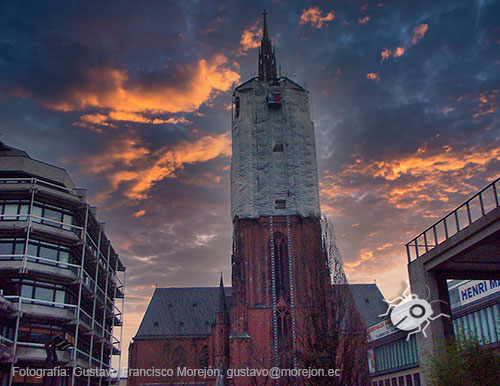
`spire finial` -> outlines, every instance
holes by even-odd
[[[267,13],[264,8],[263,14],[263,29],[260,52],[259,53],[259,63],[258,61],[259,79],[262,80],[275,80],[277,77],[276,65],[276,61],[274,52],[271,41],[269,38],[267,23]]]
[[[262,40],[269,40],[267,24],[267,13],[265,9],[264,9],[262,14],[263,16],[263,35]]]

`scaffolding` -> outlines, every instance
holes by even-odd
[[[8,385],[13,385],[13,366],[19,362],[41,366],[40,355],[44,346],[42,342],[25,341],[20,338],[22,327],[34,321],[39,325],[45,324],[52,333],[54,327],[65,336],[73,346],[60,354],[62,366],[70,368],[94,369],[105,375],[97,378],[89,376],[77,377],[75,371],[71,371],[71,376],[62,384],[71,385],[110,385],[116,372],[111,365],[111,356],[118,356],[118,366],[121,365],[121,344],[123,319],[125,268],[104,232],[104,224],[97,221],[94,209],[87,204],[82,190],[72,189],[35,178],[0,178],[0,199],[10,205],[8,213],[0,214],[0,240],[9,238],[24,239],[24,249],[18,251],[13,247],[12,253],[0,253],[0,275],[1,285],[16,283],[17,287],[3,296],[18,308],[13,330],[11,370]],[[63,286],[65,293],[63,301],[55,296],[49,300],[26,296],[22,293],[23,283],[28,280],[34,283],[56,283]],[[33,242],[44,243],[67,247],[69,259],[65,261],[46,257],[32,251]],[[55,213],[54,208],[61,208],[61,220],[51,218],[50,213]],[[121,306],[116,305],[117,299],[121,299]],[[44,205],[52,209],[41,210]],[[33,362],[34,356],[39,360]]]

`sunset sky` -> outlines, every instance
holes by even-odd
[[[106,231],[127,268],[124,344],[125,357],[155,286],[215,286],[221,270],[228,285],[230,281],[231,223],[229,193],[231,91],[236,85],[256,75],[262,9],[267,8],[270,33],[282,73],[310,89],[316,134],[322,211],[331,217],[350,283],[377,283],[387,298],[400,294],[407,276],[405,243],[500,174],[500,1],[317,1],[146,1],[93,1],[1,2],[0,9],[0,141],[28,152],[31,157],[66,168],[77,186],[88,188],[88,201],[98,207],[98,218],[106,223]]]

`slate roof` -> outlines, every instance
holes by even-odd
[[[220,294],[220,287],[195,287],[191,288],[157,288],[154,293],[135,338],[145,338],[179,336],[206,336],[211,332],[211,327],[215,322],[215,315],[219,306]],[[383,321],[378,315],[386,311],[387,307],[382,295],[376,284],[350,284],[349,287],[356,306],[367,327]],[[227,308],[230,309],[231,299],[231,287],[225,287],[225,291]]]
[[[384,320],[385,319],[378,316],[379,315],[385,313],[388,306],[383,300],[384,298],[376,284],[349,284],[349,286],[357,308],[367,327],[369,327]]]
[[[157,288],[154,293],[137,333],[135,338],[156,337],[161,337],[177,335],[182,336],[205,336],[209,334],[211,330],[211,325],[215,323],[215,316],[219,303],[219,287],[199,287],[197,288]],[[230,300],[231,288],[225,288],[226,302],[230,306]]]

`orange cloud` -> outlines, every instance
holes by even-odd
[[[342,172],[337,175],[327,174],[321,190],[322,196],[328,199],[337,199],[340,194],[356,195],[359,187],[345,181],[356,181],[356,178],[367,178],[378,182],[373,184],[372,194],[385,199],[390,205],[400,209],[413,207],[422,210],[424,202],[447,201],[450,193],[460,192],[467,194],[475,190],[466,180],[486,170],[486,166],[500,159],[500,147],[493,147],[485,148],[471,147],[456,152],[450,145],[438,150],[430,151],[423,147],[414,154],[405,156],[367,161],[359,158],[352,164],[344,165]],[[432,216],[432,212],[427,214]]]
[[[183,111],[189,112],[197,110],[201,104],[211,99],[216,92],[228,90],[234,82],[239,81],[239,75],[231,69],[227,58],[222,55],[216,55],[209,59],[201,59],[196,63],[177,68],[172,76],[175,80],[182,79],[179,83],[160,81],[147,83],[131,77],[127,71],[113,68],[99,68],[89,69],[85,74],[85,81],[82,86],[68,91],[61,100],[49,101],[43,101],[44,106],[55,110],[66,111],[82,110],[88,108],[99,108],[108,109],[112,111],[108,119],[113,119],[113,115],[119,119],[128,115],[127,120],[137,121],[140,117],[136,114],[144,114],[175,113]],[[94,119],[102,122],[102,117],[90,118],[88,115],[85,119],[89,122]]]
[[[346,273],[348,274],[353,271],[357,268],[362,264],[368,261],[372,261],[374,260],[374,256],[373,251],[367,249],[363,249],[360,251],[360,255],[358,259],[354,263],[350,263],[344,262],[344,266],[346,269]]]
[[[144,216],[146,212],[145,210],[140,210],[134,213],[133,214],[134,217],[138,218]]]
[[[107,114],[102,114],[98,113],[94,114],[85,114],[80,117],[80,121],[73,124],[84,127],[95,128],[95,125],[103,126],[118,127],[111,122],[116,121],[124,121],[141,123],[152,124],[192,124],[192,122],[183,117],[171,117],[167,119],[149,118],[141,114],[123,111],[112,111]]]
[[[455,207],[481,187],[485,180],[490,181],[497,177],[500,164],[500,146],[493,144],[456,148],[449,146],[433,149],[423,146],[412,154],[395,156],[389,155],[373,159],[357,156],[349,163],[342,166],[338,173],[326,172],[320,184],[320,191],[322,211],[333,216],[338,234],[338,244],[344,258],[346,272],[350,282],[369,282],[376,278],[383,291],[392,292],[391,285],[407,276],[405,243]],[[490,195],[484,195],[486,210],[494,205],[494,198]],[[472,209],[475,214],[481,211],[477,207]]]
[[[495,89],[481,93],[478,98],[479,106],[475,109],[476,113],[473,114],[473,117],[477,117],[489,114],[494,113],[498,110],[500,103],[500,97],[499,90]]]
[[[240,43],[240,53],[243,53],[248,50],[260,46],[260,41],[262,37],[262,32],[260,28],[259,29],[260,23],[260,18],[251,26],[249,28],[244,30],[241,36]]]
[[[327,14],[323,16],[323,12],[316,6],[306,9],[304,9],[302,13],[300,18],[299,25],[304,25],[308,23],[314,28],[318,29],[322,28],[323,24],[334,19],[335,17],[333,10]]]
[[[157,182],[167,178],[175,178],[177,172],[183,169],[184,165],[208,161],[221,156],[228,157],[231,153],[230,139],[228,134],[222,134],[217,136],[205,136],[193,141],[184,141],[179,143],[171,148],[164,147],[153,153],[143,146],[138,139],[130,138],[123,138],[111,144],[102,153],[87,157],[82,163],[89,174],[101,174],[105,173],[110,182],[110,191],[116,191],[124,182],[128,183],[124,195],[131,199],[142,199],[147,198],[147,191]]]
[[[403,47],[397,47],[394,52],[393,56],[395,57],[399,57],[403,55],[405,51],[405,48]]]
[[[446,114],[449,112],[451,112],[455,110],[455,108],[450,106],[446,106],[440,109],[441,113]]]
[[[361,18],[358,19],[358,23],[363,24],[367,23],[370,19],[370,18],[367,14],[365,17]]]
[[[385,60],[389,58],[391,56],[392,52],[392,51],[386,48],[387,49],[384,49],[381,53],[381,63]]]
[[[131,166],[133,162],[142,158],[150,154],[150,151],[136,138],[130,138],[119,138],[114,141],[99,155],[93,155],[85,158],[82,163],[85,167],[86,172],[93,174],[98,174],[113,168],[114,166],[118,165]]]
[[[413,37],[411,41],[410,45],[414,45],[424,37],[428,29],[428,24],[420,24],[413,29],[414,33]]]
[[[372,80],[380,81],[380,77],[379,73],[368,73],[366,76],[367,79]]]

